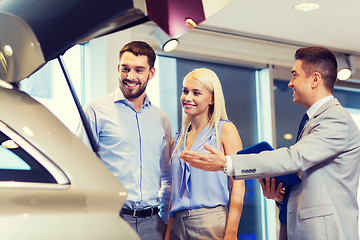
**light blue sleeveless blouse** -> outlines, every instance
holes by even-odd
[[[179,157],[182,151],[186,149],[186,135],[183,143],[173,155],[172,164],[172,205],[170,213],[170,217],[173,217],[176,212],[191,209],[197,209],[207,207],[215,207],[219,205],[226,205],[229,203],[230,193],[228,185],[228,175],[221,171],[211,172],[206,171],[195,168],[184,162]],[[205,127],[199,135],[189,150],[193,151],[206,153],[208,151],[204,149],[204,144],[207,143],[216,148],[216,140],[215,129],[211,128]],[[219,127],[219,137],[221,137],[222,128],[226,120],[220,120]],[[180,137],[180,130],[174,137],[174,149]],[[219,148],[221,150],[220,145]]]

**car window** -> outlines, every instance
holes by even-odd
[[[0,148],[0,169],[19,170],[31,170],[31,168],[28,164],[15,154],[11,151],[11,148],[17,146],[15,142],[11,140],[7,140],[3,142]]]
[[[0,122],[0,181],[13,182],[51,183],[68,184],[69,181],[63,172],[35,148],[28,143],[20,136],[9,128],[3,123]],[[12,139],[16,138],[16,141]],[[11,135],[11,139],[9,135]]]

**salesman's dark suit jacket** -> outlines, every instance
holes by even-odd
[[[305,126],[300,139],[296,144],[289,148],[283,148],[258,154],[232,156],[235,174],[234,179],[261,178],[298,172],[302,172],[302,179],[301,183],[292,187],[288,203],[287,224],[288,239],[316,239],[353,240],[358,239],[358,211],[357,196],[360,168],[360,135],[359,130],[352,118],[336,99],[332,99],[321,107]]]

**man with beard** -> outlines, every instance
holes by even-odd
[[[170,153],[169,143],[171,136],[171,130],[168,116],[162,111],[151,103],[145,92],[148,81],[152,79],[155,73],[154,63],[156,56],[154,51],[146,42],[134,41],[125,45],[120,52],[118,69],[119,87],[112,93],[94,100],[84,107],[84,111],[96,141],[99,147],[99,155],[102,160],[125,187],[128,192],[128,197],[119,215],[128,222],[137,232],[141,239],[163,239],[167,222],[171,183],[171,172],[169,163]],[[77,131],[77,135],[90,146],[82,124]]]

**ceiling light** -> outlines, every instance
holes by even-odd
[[[337,78],[340,80],[345,80],[349,78],[355,71],[355,56],[351,55],[343,55],[341,56],[337,56],[338,67],[338,71]]]
[[[173,50],[177,47],[178,44],[178,40],[176,38],[172,38],[168,35],[161,29],[158,27],[157,27],[154,32],[153,34],[157,42],[161,48],[164,52],[169,52]]]
[[[302,11],[306,12],[313,11],[321,7],[320,6],[318,3],[302,3],[297,5],[293,8],[298,11]]]
[[[176,39],[171,39],[169,40],[165,43],[164,44],[162,47],[162,49],[164,52],[168,52],[172,51],[176,48],[178,44],[178,40]]]
[[[347,68],[342,68],[344,69],[339,69],[337,76],[339,80],[345,80],[349,78],[350,78],[351,74],[351,70]]]

